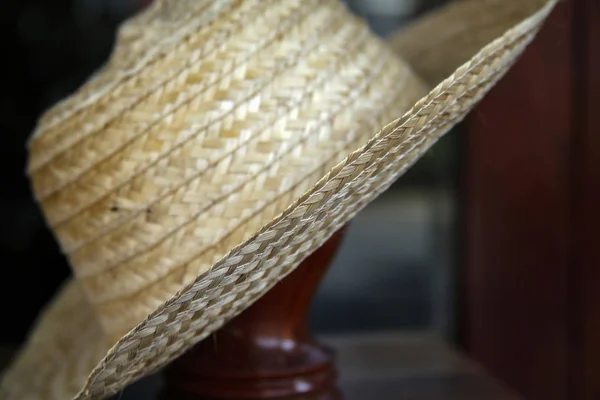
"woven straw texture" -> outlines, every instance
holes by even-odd
[[[66,285],[40,317],[29,341],[3,378],[0,399],[34,399],[103,398],[161,367],[237,315],[278,282],[404,172],[451,127],[458,122],[502,76],[534,36],[555,2],[551,0],[469,0],[446,6],[390,38],[391,47],[378,40],[336,0],[240,1],[162,0],[121,27],[113,57],[80,90],[44,115],[31,139],[28,171],[38,201],[77,278]]]
[[[77,95],[84,104],[93,93],[93,104],[74,113],[71,108],[52,110],[30,143],[31,157],[29,170],[38,201],[100,319],[104,331],[117,338],[135,326],[186,283],[208,269],[230,249],[245,240],[279,214],[353,150],[364,144],[379,127],[409,109],[426,92],[425,87],[397,56],[375,39],[361,22],[349,17],[337,1],[297,0],[276,3],[246,0],[233,5],[226,15],[192,32],[181,48],[147,64],[135,76],[136,82],[113,83],[122,75],[120,62],[106,74],[114,76],[107,90],[104,76],[92,81]],[[222,28],[234,36],[217,41],[205,41],[202,33]],[[154,10],[160,16],[176,12],[167,6],[181,7],[181,2],[164,2]],[[192,6],[221,3],[190,0]],[[124,62],[126,70],[140,68]],[[179,71],[169,80],[169,70]],[[125,39],[122,47],[132,46]]]

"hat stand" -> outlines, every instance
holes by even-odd
[[[172,363],[165,371],[165,386],[160,396],[161,400],[234,400],[280,399],[299,400],[337,400],[342,398],[336,386],[336,376],[332,351],[318,343],[311,334],[307,325],[308,312],[312,299],[336,252],[342,241],[345,229],[343,227],[295,270],[249,308],[210,337],[204,340]]]

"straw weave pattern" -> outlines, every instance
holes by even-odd
[[[81,135],[87,134],[90,127],[86,123],[104,120],[105,106],[119,100],[125,106],[149,93],[140,89],[155,89],[168,80],[178,71],[185,67],[172,58],[178,49],[183,49],[203,43],[201,49],[206,52],[213,51],[220,42],[236,32],[230,28],[236,24],[235,18],[243,18],[249,15],[243,12],[232,14],[234,6],[241,4],[240,0],[204,1],[182,0],[178,2],[158,0],[154,2],[154,6],[127,22],[120,28],[113,54],[108,64],[102,68],[78,91],[76,96],[69,97],[54,107],[42,117],[39,124],[30,141],[29,146],[32,153],[37,153],[30,160],[29,171],[32,172],[41,167],[50,157],[68,148],[70,142],[63,143],[64,138],[79,139]],[[81,132],[73,138],[70,133],[75,128]],[[157,85],[153,87],[146,84],[154,79]],[[219,23],[216,29],[210,29],[218,18]],[[200,57],[204,54],[200,53],[195,56]],[[187,58],[179,61],[187,62]],[[129,99],[122,95],[130,95]],[[254,11],[264,11],[260,8]]]
[[[44,157],[46,162],[30,169],[36,197],[108,335],[119,338],[191,280],[209,268],[231,248],[245,240],[279,214],[352,151],[367,141],[379,127],[407,110],[426,93],[425,86],[400,59],[371,34],[363,23],[350,16],[338,1],[297,0],[281,3],[245,0],[234,11],[236,24],[229,29],[241,29],[236,40],[225,41],[214,51],[190,64],[160,88],[134,102],[97,105],[91,107],[105,111],[82,125],[68,119],[39,134],[31,146],[32,158]],[[45,141],[46,135],[71,144],[67,150],[48,157],[49,151],[34,151],[35,143]],[[118,97],[128,99],[134,94],[149,91],[125,84]],[[179,66],[194,48],[171,57]]]
[[[216,98],[234,104],[230,122],[218,122],[190,140],[201,149],[178,153],[172,138],[158,146],[165,158],[134,151],[111,168],[108,161],[115,148],[101,147],[93,162],[83,166],[75,156],[68,162],[67,147],[104,137],[109,128],[88,126],[65,135],[62,129],[87,108],[74,110],[68,99],[42,120],[40,125],[69,145],[63,150],[40,150],[40,157],[29,165],[32,175],[55,174],[39,180],[38,197],[76,271],[77,281],[70,282],[42,316],[33,335],[0,387],[0,398],[92,399],[110,396],[136,380],[159,369],[244,310],[292,270],[419,159],[447,130],[460,121],[503,75],[534,36],[556,1],[528,0],[528,6],[506,18],[512,28],[457,67],[440,63],[437,68],[415,64],[430,83],[448,67],[452,73],[424,96],[424,84],[408,67],[347,14],[341,22],[330,16],[341,11],[336,2],[290,1],[279,11],[287,22],[278,26],[296,46],[281,48],[283,54],[273,62],[238,49],[244,65],[255,62],[259,81],[267,71],[272,72],[259,89],[259,101],[227,96]],[[122,72],[109,82],[98,76],[99,95],[89,88],[80,93],[88,103],[110,98],[118,84],[126,91],[128,77]],[[129,104],[127,114],[113,110],[100,125],[124,120],[158,99],[146,100],[141,96]],[[204,94],[211,84],[203,83],[184,94],[199,100],[197,108],[184,115],[207,119]],[[237,124],[246,122],[254,136],[228,144]],[[136,23],[149,23],[154,12],[170,3],[165,0],[153,11],[140,15]],[[392,41],[397,49],[412,47],[405,36]],[[104,176],[86,175],[86,169],[104,169]],[[132,124],[143,124],[149,117],[168,118],[148,113]],[[131,160],[139,161],[140,170],[123,168]],[[433,42],[423,41],[425,47],[410,54],[429,52]],[[145,58],[146,68],[159,60],[155,54]],[[184,8],[168,8],[173,21]],[[216,75],[215,86],[234,82]],[[244,1],[223,3],[223,7],[242,7]],[[265,49],[272,48],[267,35],[260,35]],[[179,70],[184,83],[194,72]],[[46,140],[39,130],[31,145]],[[117,341],[124,329],[142,321]],[[312,56],[319,68],[306,68]],[[173,121],[177,112],[173,106],[167,108]],[[63,193],[73,193],[58,201],[53,197]],[[410,36],[426,23],[406,32]],[[323,40],[315,44],[311,32]],[[73,198],[68,208],[61,205]],[[115,174],[121,178],[106,181]],[[142,188],[150,181],[153,188]],[[116,211],[105,210],[116,205]]]

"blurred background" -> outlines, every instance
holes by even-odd
[[[27,292],[28,301],[19,300],[21,307],[11,309],[12,329],[1,331],[1,341],[8,343],[19,342],[43,305],[69,273],[68,267],[43,222],[37,206],[33,203],[24,171],[26,161],[25,144],[41,112],[74,90],[107,59],[113,43],[116,27],[121,21],[145,6],[150,1],[134,0],[3,0],[0,5],[1,50],[7,61],[2,64],[0,102],[1,156],[0,172],[3,184],[0,198],[3,222],[0,226],[0,257],[5,269],[15,276],[10,290],[0,291],[1,301],[8,301]],[[335,264],[323,284],[314,304],[311,322],[317,332],[331,332],[436,327],[448,335],[452,334],[454,241],[456,229],[455,195],[456,179],[456,135],[449,135],[439,144],[386,194],[366,209],[353,223]],[[368,21],[377,34],[386,35],[438,2],[430,0],[348,0],[350,8]]]

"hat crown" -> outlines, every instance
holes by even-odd
[[[44,115],[30,143],[29,172],[37,198],[76,275],[107,333],[117,336],[129,330],[193,278],[209,269],[216,261],[278,215],[351,152],[367,141],[383,125],[403,113],[427,92],[417,76],[337,0],[291,0],[281,1],[241,0],[199,1],[162,0],[121,27],[115,50],[108,63],[76,93]],[[248,279],[258,279],[260,274],[248,269]]]

